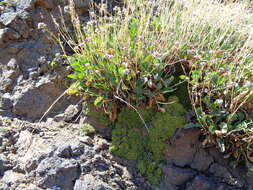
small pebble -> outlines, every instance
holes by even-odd
[[[93,140],[88,136],[82,136],[84,137],[79,137],[79,141],[88,145],[92,145],[93,144]]]

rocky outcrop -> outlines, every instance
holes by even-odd
[[[174,187],[171,189],[182,190],[180,189],[189,190],[196,190],[194,189],[209,190],[215,189],[224,190],[235,190],[252,189],[252,178],[246,177],[247,169],[243,166],[239,166],[234,169],[231,165],[233,160],[225,159],[223,154],[214,146],[208,147],[204,147],[201,141],[202,137],[202,131],[198,128],[193,128],[191,129],[180,129],[176,132],[175,136],[171,139],[169,144],[167,154],[167,158],[168,164],[163,168],[164,173],[162,183],[165,187],[172,186]]]
[[[134,164],[130,161],[121,161],[121,159],[113,157],[108,151],[108,141],[96,135],[92,137],[86,136],[80,136],[78,124],[60,124],[56,122],[49,122],[38,124],[34,124],[17,120],[10,122],[4,120],[0,132],[1,145],[0,164],[1,175],[0,180],[0,189],[6,190],[11,189],[59,189],[63,190],[104,189],[127,189],[131,190],[144,189],[150,189],[149,183],[137,171]]]
[[[60,14],[58,6],[59,4],[63,7],[67,5],[65,1],[55,1],[23,0],[21,1],[3,1],[0,5],[0,93],[0,114],[4,116],[35,120],[40,118],[43,114],[50,106],[66,89],[69,85],[69,80],[65,77],[70,71],[60,55],[61,50],[55,43],[47,31],[44,30],[42,26],[46,25],[50,31],[54,32],[55,28],[51,17],[59,18]],[[69,104],[78,101],[73,98],[65,96],[52,108],[51,114],[55,114],[65,109]],[[87,3],[79,4],[80,9],[85,9],[87,13]],[[66,15],[66,22],[68,21],[67,12]]]

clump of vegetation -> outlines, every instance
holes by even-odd
[[[83,106],[85,110],[85,113],[89,116],[96,120],[96,122],[97,122],[102,125],[107,126],[111,125],[112,123],[110,119],[108,117],[104,111],[105,110],[99,109],[93,105],[89,103],[85,103]]]
[[[154,117],[154,112],[155,110],[151,108],[147,108],[140,110],[139,109],[139,114],[134,110],[128,107],[124,107],[118,115],[117,119],[117,123],[121,124],[122,125],[127,126],[130,128],[137,128],[135,127],[143,128],[143,122],[140,118],[140,116],[141,116],[147,125],[148,127],[151,123],[153,115]]]
[[[124,158],[137,161],[138,170],[147,177],[151,183],[155,184],[159,183],[162,172],[162,168],[165,162],[165,153],[168,139],[174,134],[176,128],[180,128],[184,126],[185,122],[184,116],[185,110],[182,105],[178,103],[178,98],[173,97],[169,99],[170,103],[164,106],[163,107],[165,111],[164,113],[148,109],[143,111],[144,118],[147,122],[149,127],[149,133],[143,133],[140,129],[140,125],[143,125],[138,115],[134,110],[125,110],[119,114],[119,120],[115,126],[112,131],[112,141],[110,147],[110,151],[114,154]]]
[[[172,137],[176,129],[179,128],[183,127],[185,124],[185,114],[186,112],[182,105],[178,103],[178,99],[174,97],[168,100],[172,103],[165,106],[165,111],[164,113],[160,112],[158,112],[155,116],[152,121],[152,126],[150,129],[150,131],[148,143],[149,148],[153,155],[154,159],[158,161],[162,161],[165,160],[165,154],[166,146],[168,146],[167,141],[170,137]]]
[[[96,132],[95,128],[91,125],[87,123],[83,124],[82,125],[80,128],[80,135],[83,136],[94,134]]]
[[[166,102],[165,96],[175,90],[178,84],[174,84],[173,69],[174,65],[170,62],[165,49],[169,49],[169,45],[164,37],[169,37],[166,31],[167,29],[159,17],[153,17],[155,4],[148,1],[129,1],[124,8],[115,7],[113,16],[108,13],[104,3],[99,8],[97,15],[94,10],[90,12],[90,20],[85,27],[81,27],[76,18],[74,18],[74,26],[76,34],[75,39],[68,40],[69,44],[76,53],[67,57],[74,72],[68,76],[76,81],[69,90],[69,93],[79,93],[89,98],[89,101],[95,105],[104,109],[112,121],[116,120],[118,112],[122,104],[126,104],[138,107],[145,107],[146,105],[159,107],[160,103]],[[158,46],[162,43],[163,47]],[[139,9],[143,11],[134,10]]]
[[[76,81],[69,90],[70,94],[77,93],[83,96],[99,109],[94,111],[94,115],[100,110],[104,110],[112,122],[118,122],[113,130],[112,152],[120,156],[130,159],[137,160],[140,171],[149,177],[150,181],[157,182],[150,173],[155,171],[158,175],[161,171],[158,167],[164,158],[163,153],[166,139],[174,132],[175,128],[184,125],[182,117],[184,109],[177,104],[168,104],[170,95],[178,93],[182,103],[186,105],[190,102],[183,100],[185,94],[183,84],[188,87],[191,105],[195,111],[199,123],[207,134],[207,142],[216,143],[223,152],[239,161],[245,161],[249,167],[249,171],[253,171],[252,145],[253,133],[252,129],[253,125],[252,117],[253,77],[252,34],[253,14],[249,12],[245,3],[228,3],[222,4],[217,1],[195,0],[182,1],[160,0],[155,1],[143,0],[127,0],[122,8],[115,7],[113,14],[108,13],[106,5],[102,3],[97,10],[92,9],[90,13],[90,21],[83,27],[74,13],[74,5],[71,5],[71,14],[76,36],[72,37],[61,30],[63,38],[73,50],[74,54],[67,57],[74,72],[68,76]],[[158,112],[152,116],[147,113],[147,122],[145,122],[145,111],[146,107]],[[145,134],[138,127],[143,125],[143,120],[149,132]],[[178,76],[175,72],[177,67],[182,68],[184,74]],[[125,107],[132,108],[130,112]],[[169,125],[162,125],[165,121]],[[175,111],[170,107],[174,105]],[[142,149],[142,153],[136,151]],[[60,40],[60,45],[64,47]]]
[[[144,141],[145,137],[141,136],[136,130],[128,128],[127,126],[122,126],[118,124],[116,124],[112,131],[112,142],[110,146],[110,150],[112,153],[121,157],[123,157],[130,160],[138,160],[144,150],[143,149],[144,145]]]
[[[253,64],[252,47],[249,43],[252,43],[252,34],[248,31],[249,23],[252,23],[253,14],[248,12],[245,4],[239,3],[235,3],[224,5],[212,1],[208,6],[210,10],[206,13],[201,8],[204,4],[197,5],[198,9],[194,11],[190,10],[192,14],[197,13],[199,30],[203,32],[194,35],[192,43],[185,46],[186,50],[182,52],[182,57],[191,63],[190,70],[187,74],[189,85],[189,92],[191,97],[191,101],[196,113],[198,121],[209,134],[207,138],[208,142],[216,143],[222,152],[226,154],[226,157],[234,157],[238,162],[243,161],[247,163],[253,160],[249,155],[253,152],[248,147],[251,143],[253,122],[252,122],[251,109],[249,103],[253,93],[253,72],[252,68]],[[200,43],[195,43],[202,34],[204,38]]]

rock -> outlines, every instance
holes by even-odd
[[[39,76],[38,72],[34,71],[35,72],[30,72],[29,75],[29,79],[33,79],[34,80],[39,77]]]
[[[88,136],[81,136],[83,137],[79,137],[79,141],[88,145],[92,145],[93,144],[93,140]]]
[[[108,149],[109,145],[109,142],[104,139],[100,138],[96,138],[98,139],[95,139],[95,150],[99,151],[104,149]]]
[[[212,190],[216,189],[216,186],[214,181],[212,181],[209,179],[203,176],[196,176],[193,181],[188,183],[186,189],[187,190],[196,190],[201,188],[201,190]]]
[[[7,46],[7,44],[8,42],[17,40],[21,37],[20,34],[13,30],[14,29],[8,28],[2,28],[4,29],[0,29],[0,47],[2,47],[2,48],[6,46]]]
[[[153,190],[179,190],[179,188],[174,185],[169,184],[167,183],[168,184],[161,183],[161,186],[160,184],[159,188]]]
[[[27,179],[25,175],[23,174],[21,174],[10,170],[5,172],[3,178],[2,178],[0,183],[3,183],[9,186],[10,187],[12,187],[12,189],[17,189],[15,188],[18,184],[22,183],[26,183],[27,181]]]
[[[18,140],[15,145],[19,150],[19,152],[23,151],[22,152],[28,151],[27,150],[31,144],[32,140],[32,133],[26,130],[20,132]]]
[[[57,156],[63,158],[71,158],[72,154],[72,152],[71,148],[69,144],[63,144],[62,146],[58,147],[58,148],[55,153],[56,153]]]
[[[210,166],[209,171],[212,175],[221,179],[225,182],[229,184],[237,185],[237,181],[233,176],[228,170],[228,169],[216,163],[215,163]]]
[[[163,183],[166,184],[178,185],[179,186],[192,179],[193,179],[196,174],[196,172],[195,171],[190,169],[178,168],[173,166],[169,164],[170,165],[166,165],[163,169]]]
[[[226,178],[228,179],[233,177],[226,168],[216,163],[215,163],[213,164],[212,164],[209,170],[209,172],[213,174],[217,177]]]
[[[5,155],[1,154],[0,155],[0,171],[4,171],[12,168],[13,167],[11,163],[7,158]]]
[[[107,184],[102,181],[97,179],[91,175],[90,174],[86,174],[88,175],[81,176],[81,178],[75,182],[74,190],[86,190],[84,189],[91,190],[115,190]]]
[[[36,176],[40,178],[38,182],[38,186],[42,188],[52,188],[56,186],[57,186],[63,189],[72,189],[73,185],[73,183],[78,177],[80,173],[79,168],[79,166],[77,162],[73,160],[65,160],[61,158],[55,157],[50,157],[52,158],[47,158],[45,159],[41,162],[36,170]]]
[[[219,184],[216,189],[217,190],[240,190],[238,188],[229,186],[224,184]]]
[[[209,154],[213,157],[216,162],[222,165],[229,165],[229,160],[224,158],[224,155],[215,147],[210,147],[208,150]]]
[[[18,67],[17,60],[15,58],[11,58],[7,64],[7,68],[10,69],[14,70],[17,69],[19,70],[19,65]]]
[[[83,154],[85,149],[85,148],[84,144],[83,144],[78,141],[75,141],[71,142],[67,142],[58,147],[56,151],[55,150],[55,154],[59,157],[64,158],[68,158],[77,157]]]
[[[10,100],[4,100],[4,106],[0,107],[0,114],[10,117],[19,116],[25,119],[39,119],[58,96],[65,91],[69,79],[65,79],[68,72],[64,65],[62,60],[59,60],[59,68],[54,72],[48,67],[49,63],[53,60],[56,54],[60,52],[60,48],[55,45],[53,40],[49,40],[49,34],[37,29],[38,23],[45,23],[53,31],[55,27],[50,15],[55,15],[59,14],[59,10],[54,4],[60,5],[68,3],[66,1],[34,0],[24,0],[20,1],[8,2],[8,6],[1,6],[3,9],[0,14],[0,49],[0,70],[1,74],[0,79],[1,83],[0,88],[1,93],[4,94],[7,92],[13,95]],[[77,98],[71,98],[63,97],[59,103],[53,107],[50,114],[46,115],[51,117],[58,114],[70,104],[75,103]],[[41,83],[40,78],[48,78],[47,82]],[[48,10],[50,9],[54,9],[54,11]]]
[[[16,5],[19,9],[28,10],[32,10],[34,8],[35,0],[24,0],[20,1],[17,1]]]
[[[6,12],[0,15],[0,23],[4,25],[5,26],[6,26],[13,22],[16,18],[18,14],[19,13],[12,11],[8,11],[10,12]]]
[[[19,70],[9,70],[5,71],[3,76],[3,80],[7,82],[4,83],[11,83],[8,85],[7,86],[12,86],[11,89],[14,89],[13,88],[13,86],[14,84],[17,77],[19,73]],[[7,87],[8,88],[10,89],[10,88],[10,87]],[[6,87],[5,86],[5,90],[6,88]]]
[[[59,122],[60,121],[65,121],[67,122],[72,120],[70,119],[73,119],[75,115],[77,115],[80,110],[80,106],[76,105],[69,105],[65,111],[63,112],[65,113],[60,114],[55,116],[54,119]]]
[[[233,190],[240,190],[240,188],[234,187],[232,187],[228,185],[222,183],[218,183],[212,180],[211,179],[204,176],[196,176],[193,181],[188,183],[187,182],[186,190],[195,190],[200,188],[201,186],[201,190]]]
[[[20,94],[18,94],[14,100],[13,111],[16,114],[20,116],[24,116],[33,119],[37,119],[41,117],[52,104],[61,93],[64,91],[60,89],[61,88],[55,86],[55,84],[48,82],[50,83],[43,83],[36,88],[34,87],[30,89],[30,88]]]
[[[4,110],[0,109],[0,115],[7,118],[13,118],[15,115],[10,111],[12,110]],[[0,148],[1,150],[1,146]]]
[[[86,161],[91,159],[95,156],[96,152],[93,148],[92,146],[85,146],[84,153],[82,154],[80,159],[82,160],[82,164],[83,163]]]
[[[5,95],[0,96],[0,109],[7,110],[11,108],[12,106],[12,102],[9,96],[10,95],[5,94]]]
[[[22,42],[11,42],[7,45],[9,46],[5,48],[6,53],[10,55],[14,55],[13,56],[19,52],[24,48],[26,43]]]
[[[191,164],[193,160],[198,147],[200,146],[199,137],[201,133],[200,129],[196,128],[192,128],[188,129],[181,129],[177,130],[175,136],[171,139],[171,143],[168,147],[167,156],[167,160],[171,161],[172,162],[177,166],[183,167]]]
[[[195,169],[199,171],[203,171],[203,172],[207,170],[209,167],[214,161],[211,155],[206,152],[203,148],[199,148],[201,149],[198,149],[191,164],[191,168]]]
[[[36,169],[40,162],[45,158],[53,154],[54,149],[52,145],[48,143],[46,143],[43,139],[39,138],[34,138],[32,137],[32,133],[28,131],[22,131],[19,136],[19,138],[15,145],[17,148],[18,157],[16,161],[20,169],[25,171],[28,173]]]
[[[77,157],[83,154],[84,154],[85,150],[86,148],[87,150],[87,146],[83,146],[85,145],[77,141],[74,142],[69,145],[71,146],[72,154],[73,157]]]
[[[92,157],[93,166],[97,169],[95,170],[101,171],[105,171],[109,170],[109,168],[111,165],[111,163],[103,157],[101,155],[97,155],[97,153],[94,157],[93,159]]]

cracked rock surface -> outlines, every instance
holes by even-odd
[[[0,115],[8,117],[17,117],[23,119],[35,120],[40,118],[49,107],[66,89],[69,85],[69,81],[66,76],[70,71],[60,55],[61,51],[58,45],[56,45],[52,38],[41,26],[46,25],[50,31],[55,32],[56,30],[51,17],[59,18],[60,14],[58,5],[67,6],[66,1],[30,0],[14,0],[10,1],[1,1],[0,8]],[[75,98],[64,96],[54,107],[50,114],[55,115],[66,108],[68,105],[77,101]],[[87,4],[80,4],[79,7],[87,11]],[[66,22],[68,21],[68,17],[66,13]]]
[[[201,130],[197,128],[193,128],[191,129],[178,129],[175,135],[170,141],[167,152],[167,160],[168,164],[164,167],[163,172],[163,176],[162,185],[165,184],[165,190],[168,185],[174,187],[171,189],[184,190],[192,190],[196,189],[207,190],[217,189],[221,190],[225,189],[229,190],[233,190],[252,189],[252,178],[246,177],[247,169],[243,166],[239,166],[236,168],[231,167],[231,160],[225,159],[224,156],[216,147],[203,147],[201,140]]]
[[[199,129],[181,129],[177,130],[176,134],[172,139],[168,147],[167,162],[163,169],[163,173],[161,182],[159,186],[153,186],[148,182],[146,178],[138,173],[135,162],[121,159],[110,154],[108,150],[109,145],[109,141],[101,137],[97,133],[91,136],[80,136],[80,124],[74,124],[50,120],[42,123],[32,123],[16,119],[8,120],[0,118],[0,139],[1,146],[0,155],[0,190],[24,189],[31,190],[48,189],[73,190],[92,189],[99,190],[103,189],[114,190],[194,190],[211,190],[215,189],[222,190],[252,190],[252,180],[246,176],[246,168],[233,168],[229,166],[229,161],[224,159],[217,149],[214,147],[203,148],[199,139]],[[190,151],[184,151],[188,144],[196,146]]]
[[[108,151],[108,142],[97,135],[92,137],[86,136],[83,137],[79,136],[78,124],[67,124],[63,127],[56,122],[49,122],[38,124],[16,120],[10,121],[2,120],[2,124],[0,129],[0,138],[2,141],[0,159],[0,171],[1,169],[0,186],[0,190],[33,189],[55,189],[68,190],[91,189],[127,189],[131,190],[144,189],[151,189],[150,185],[145,178],[138,173],[133,163],[127,161],[123,161],[128,164],[123,165],[119,158],[113,157]]]

